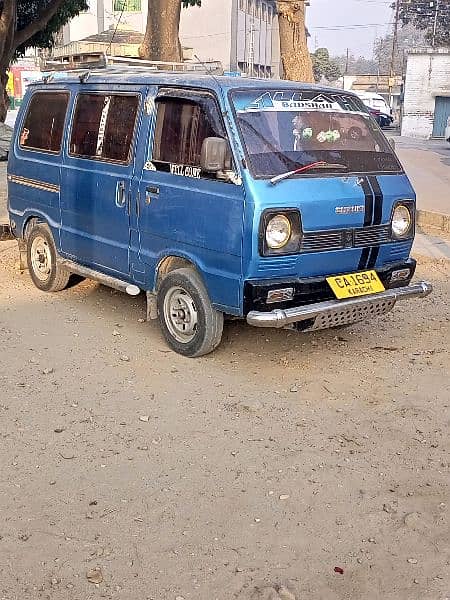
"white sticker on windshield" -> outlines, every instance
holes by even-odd
[[[365,114],[351,97],[337,94],[329,94],[321,93],[311,97],[311,91],[307,95],[301,91],[266,91],[244,107],[238,109],[238,112],[243,112],[298,111],[345,112]]]

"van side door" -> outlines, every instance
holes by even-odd
[[[210,137],[228,137],[217,99],[210,92],[182,89],[160,88],[154,102],[151,132],[147,145],[146,160],[138,187],[138,226],[140,237],[140,260],[155,270],[164,257],[173,255],[187,258],[196,265],[205,282],[212,302],[219,308],[238,308],[240,304],[242,271],[242,247],[244,204],[244,192],[242,183],[202,172],[200,157],[204,139]],[[230,156],[230,170],[235,170]]]
[[[129,271],[129,262],[131,187],[135,164],[134,159],[135,136],[144,94],[139,90],[126,88],[103,91],[97,85],[79,91],[75,100],[71,130],[69,135],[68,152],[61,179],[61,214],[62,218],[61,239],[62,254],[82,263],[102,271],[127,275]]]

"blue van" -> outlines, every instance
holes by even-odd
[[[10,231],[18,241],[22,264],[27,266],[34,284],[44,292],[64,289],[72,273],[91,278],[132,295],[146,292],[149,319],[158,318],[168,346],[187,357],[197,357],[213,351],[220,343],[225,316],[246,319],[250,325],[307,331],[336,327],[384,315],[401,299],[425,296],[433,290],[427,282],[411,283],[416,263],[409,257],[415,232],[415,194],[394,151],[358,96],[347,92],[284,81],[215,77],[208,74],[174,74],[127,68],[98,71],[61,74],[30,85],[16,122],[8,167]]]

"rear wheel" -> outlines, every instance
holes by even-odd
[[[178,353],[188,357],[198,357],[212,352],[220,343],[223,330],[223,314],[213,308],[203,282],[195,270],[190,268],[182,268],[171,272],[164,278],[158,290],[157,299],[158,317],[163,334],[169,346]]]
[[[41,291],[54,292],[62,290],[67,286],[71,273],[57,263],[57,253],[52,234],[49,228],[46,224],[37,224],[30,230],[27,240],[27,258],[30,275],[33,282]]]

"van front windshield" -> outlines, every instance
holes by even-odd
[[[402,169],[391,147],[359,98],[341,93],[320,93],[310,90],[271,90],[263,91],[253,89],[231,93],[242,140],[244,144],[252,172],[255,177],[270,178],[286,172],[306,168],[300,176],[322,173],[325,166],[327,173],[399,173]]]

